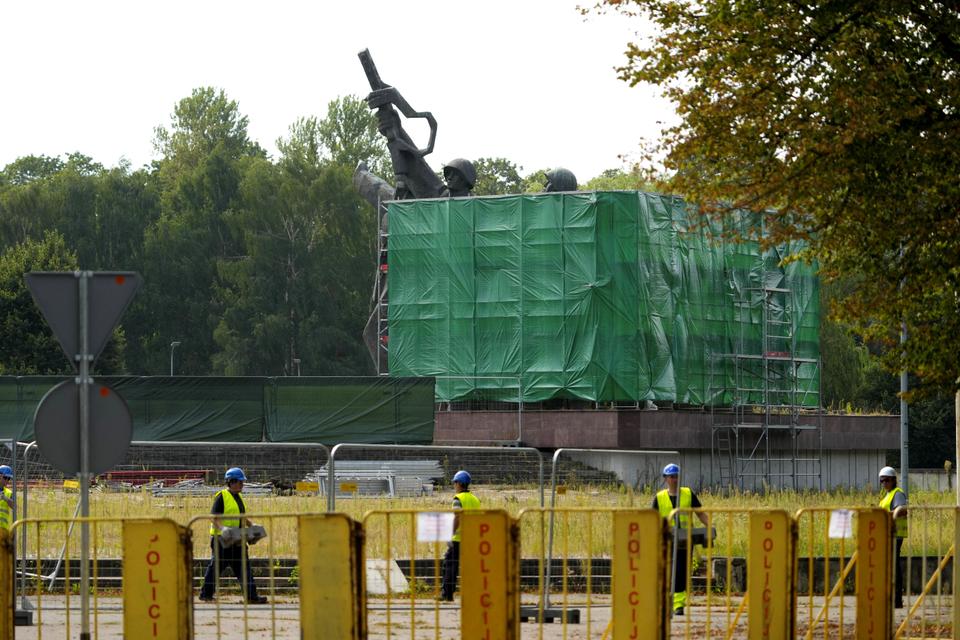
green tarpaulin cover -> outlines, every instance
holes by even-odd
[[[133,441],[307,442],[332,445],[344,442],[391,444],[428,444],[432,442],[434,421],[434,382],[433,378],[363,377],[108,377],[95,378],[113,388],[126,400],[133,417]],[[0,381],[0,439],[33,440],[33,421],[36,407],[48,390],[67,378],[1,376]]]
[[[477,198],[400,201],[389,204],[389,363],[391,374],[401,376],[436,376],[438,401],[477,398],[532,402],[563,398],[603,401],[666,400],[688,404],[727,403],[764,393],[764,383],[788,388],[798,404],[816,405],[819,310],[818,282],[814,267],[797,261],[782,266],[781,258],[794,252],[787,246],[761,253],[757,244],[725,241],[719,229],[693,228],[685,203],[679,198],[639,192],[584,192]],[[742,225],[760,218],[731,211],[731,223]],[[787,404],[782,397],[767,396],[772,403]]]

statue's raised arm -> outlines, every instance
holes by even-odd
[[[386,138],[395,176],[394,199],[438,197],[443,194],[444,185],[423,158],[432,152],[436,138],[437,124],[431,112],[416,112],[395,88],[382,81],[368,49],[364,49],[358,54],[372,91],[366,98],[368,106],[376,111],[379,131]],[[429,141],[425,147],[419,148],[403,128],[400,113],[407,118],[422,118],[427,120],[430,128]],[[360,183],[357,188],[365,195],[370,189],[363,189]]]
[[[380,226],[379,263],[375,276],[373,308],[364,331],[364,339],[379,373],[387,373],[387,366],[385,345],[388,337],[387,315],[382,313],[387,301],[387,250],[388,212],[384,202],[394,200],[469,196],[477,178],[475,169],[471,161],[461,158],[450,159],[442,168],[443,182],[423,159],[432,152],[436,138],[437,124],[431,112],[416,112],[395,88],[383,82],[369,52],[366,48],[358,54],[372,91],[366,98],[368,106],[376,111],[379,131],[386,139],[394,171],[395,182],[393,186],[383,179],[371,173],[363,160],[358,164],[353,177],[354,186],[363,198],[376,207]],[[425,118],[430,126],[429,141],[425,147],[419,148],[404,129],[400,114],[408,118]]]

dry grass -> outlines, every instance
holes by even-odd
[[[817,509],[825,511],[805,515],[800,522],[800,555],[809,553],[810,539],[816,555],[839,553],[838,542],[826,541],[824,532],[829,509],[876,506],[879,494],[865,491],[807,492],[780,491],[765,494],[737,493],[730,495],[699,494],[718,531],[716,555],[746,555],[746,514],[731,512],[753,509],[784,509],[793,514],[800,509]],[[254,549],[254,556],[291,557],[297,554],[296,517],[277,514],[317,514],[326,512],[326,499],[316,495],[247,497],[247,506],[254,518],[267,526],[271,537]],[[169,496],[157,497],[144,493],[95,493],[91,495],[91,516],[106,519],[162,517],[184,524],[208,513],[212,497]],[[449,509],[452,492],[414,498],[357,497],[337,500],[337,511],[366,524],[367,557],[384,557],[387,552],[387,511],[440,511]],[[953,510],[925,509],[954,504],[953,493],[917,492],[912,496],[911,531],[904,553],[916,555],[938,555],[944,553],[953,540]],[[541,555],[549,538],[550,517],[539,512],[539,493],[534,487],[481,487],[475,491],[485,508],[505,510],[514,517],[527,510],[521,520],[524,557]],[[553,521],[554,555],[605,557],[611,553],[611,518],[607,515],[574,511],[557,514]],[[634,493],[624,488],[578,487],[556,497],[556,507],[607,512],[611,508],[648,508],[654,499],[652,491]],[[78,494],[52,489],[32,490],[29,501],[31,518],[68,519],[74,515]],[[438,545],[413,543],[413,515],[407,513],[390,515],[390,556],[407,558],[415,549],[417,557],[435,557]],[[66,523],[44,524],[41,533],[34,524],[28,529],[29,553],[34,556],[38,538],[42,556],[56,556],[66,536]],[[121,556],[120,525],[105,523],[94,528],[92,535],[100,557]],[[200,520],[192,526],[195,556],[204,557],[209,554],[208,521]],[[807,527],[814,527],[812,538]],[[847,554],[853,543],[847,542]]]

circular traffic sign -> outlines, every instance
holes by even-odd
[[[34,429],[38,446],[45,459],[52,465],[66,475],[74,475],[81,471],[80,448],[80,385],[73,381],[65,381],[50,389],[43,397],[35,412]],[[124,460],[132,438],[132,416],[124,399],[109,386],[94,382],[88,385],[89,401],[89,473],[96,475],[108,470]]]

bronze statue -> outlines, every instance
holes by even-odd
[[[385,201],[419,198],[456,197],[469,196],[476,181],[476,170],[471,162],[462,158],[453,159],[443,166],[443,182],[423,159],[433,151],[438,124],[430,112],[416,112],[395,88],[383,82],[367,49],[358,54],[372,90],[366,99],[368,106],[376,111],[379,131],[386,139],[394,172],[394,186],[371,172],[362,160],[356,167],[353,178],[354,185],[360,195],[377,209],[383,239],[380,245],[380,253],[373,298],[374,308],[364,329],[364,339],[379,373],[387,373],[387,366],[385,345],[388,338],[384,309],[387,299],[387,278],[386,243],[388,223]],[[426,147],[419,149],[403,128],[400,113],[409,118],[425,118],[430,125],[430,137]]]
[[[576,191],[578,187],[577,180],[573,173],[567,169],[561,167],[557,167],[545,173],[547,181],[545,192],[555,192]]]
[[[430,112],[416,112],[395,88],[382,81],[368,50],[358,53],[372,90],[366,99],[368,106],[376,111],[379,132],[386,138],[394,171],[394,186],[390,186],[386,181],[370,173],[364,163],[359,164],[354,175],[354,184],[363,197],[376,206],[386,200],[468,196],[476,178],[476,173],[472,163],[464,159],[454,159],[444,166],[445,185],[423,158],[433,151],[437,127],[436,121]],[[426,118],[430,127],[430,137],[426,148],[418,148],[404,129],[397,109],[407,118]]]

